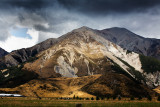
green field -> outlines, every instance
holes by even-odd
[[[119,100],[113,101],[102,100],[96,101],[97,100],[92,101],[88,100],[59,100],[47,98],[38,99],[36,98],[5,98],[1,99],[0,97],[0,107],[10,107],[27,106],[46,106],[63,107],[76,107],[77,104],[82,104],[82,107],[98,107],[96,106],[105,107],[160,107],[160,102],[154,101],[135,101],[137,100],[133,101],[125,100],[117,101]]]

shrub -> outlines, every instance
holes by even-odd
[[[74,94],[73,99],[75,99],[75,95]]]
[[[114,101],[117,97],[115,94],[113,97],[113,99]]]
[[[106,98],[108,101],[110,99],[110,95],[107,95]]]
[[[100,100],[101,99],[97,96],[96,95],[96,100]]]
[[[93,96],[91,99],[92,100],[94,100]]]
[[[147,98],[150,102],[152,99],[153,98],[149,95],[148,94]]]
[[[83,100],[84,99],[80,97],[79,100]]]
[[[79,98],[77,95],[76,99],[78,100]]]
[[[131,98],[130,96],[130,100],[134,100],[136,99],[132,96]]]
[[[142,100],[142,97],[140,96],[139,95],[138,100]]]
[[[160,101],[160,96],[158,96],[157,101]]]
[[[118,99],[119,100],[121,100],[121,96],[119,94]]]
[[[104,97],[101,97],[101,100],[104,100]]]
[[[89,100],[89,98],[86,98],[86,100]]]

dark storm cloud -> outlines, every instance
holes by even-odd
[[[155,6],[159,6],[160,4],[160,0],[58,0],[58,2],[66,8],[70,10],[79,11],[83,13],[90,13],[94,14],[109,13],[113,12],[120,13],[137,12],[143,12],[147,10],[149,8],[151,8]]]
[[[114,12],[119,13],[137,12],[143,12],[147,10],[149,8],[151,8],[155,6],[159,6],[160,4],[160,0],[0,0],[0,8],[6,8],[10,7],[23,8],[27,10],[33,10],[50,7],[57,5],[62,6],[66,9],[70,10],[71,11],[77,11],[82,13],[101,14]]]
[[[0,8],[6,8],[11,7],[20,8],[24,8],[29,10],[33,10],[45,7],[46,5],[47,7],[47,2],[46,4],[45,0],[0,0]]]

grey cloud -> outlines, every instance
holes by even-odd
[[[39,24],[35,25],[34,24],[34,28],[39,31],[48,31],[48,28],[43,25]]]
[[[77,11],[88,14],[97,14],[101,15],[115,13],[121,13],[138,12],[144,12],[148,10],[150,8],[152,8],[156,6],[160,6],[160,1],[158,0],[58,0],[58,2],[66,8],[72,11]]]
[[[156,37],[160,38],[157,34],[160,34],[158,25],[160,21],[157,17],[160,17],[159,10],[160,0],[0,0],[0,13],[4,15],[8,21],[8,25],[5,23],[0,23],[0,27],[6,25],[5,29],[1,29],[0,32],[4,32],[0,37],[1,40],[5,40],[9,36],[6,31],[15,26],[30,28],[33,28],[40,32],[39,37],[39,42],[44,40],[50,37],[57,37],[74,29],[82,26],[86,26],[97,29],[103,29],[111,27],[124,27],[130,30],[143,35],[147,37]],[[16,18],[16,20],[10,19],[9,16]],[[4,19],[1,20],[4,21]]]
[[[28,10],[33,10],[33,11],[37,9],[43,8],[43,7],[47,6],[48,2],[45,2],[50,0],[0,0],[0,8],[6,8],[7,10],[8,6],[10,9],[10,7],[15,8],[24,8]]]
[[[63,8],[74,12],[74,11],[83,13],[84,14],[93,14],[93,15],[97,14],[101,15],[114,13],[121,13],[138,12],[142,12],[146,11],[150,8],[152,8],[156,6],[160,6],[160,1],[158,0],[0,0],[0,8],[4,8],[6,9],[10,7],[11,8],[23,8],[29,11],[38,11],[41,9],[47,8],[50,7],[60,7],[60,9],[63,5]]]

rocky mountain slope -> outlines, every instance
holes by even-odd
[[[55,43],[56,43],[57,40],[53,38],[49,39],[47,39],[47,40],[36,45],[32,47],[28,48],[25,49],[25,48],[18,50],[13,51],[7,55],[0,59],[0,67],[1,69],[6,67],[17,66],[17,65],[22,63],[28,60],[33,60],[33,57],[37,54],[44,50],[48,49],[50,47]]]
[[[160,39],[145,38],[138,35],[124,28],[113,27],[115,28],[113,28],[101,30],[98,31],[102,34],[103,37],[112,42],[122,47],[123,48],[128,50],[131,51],[141,54],[145,55],[146,56],[151,56],[159,59],[160,61]]]
[[[54,74],[59,74],[66,77],[77,77],[81,76],[92,75],[100,73],[103,73],[107,71],[107,69],[116,63],[122,67],[127,73],[133,77],[136,76],[129,71],[130,68],[119,59],[121,59],[125,61],[131,65],[137,70],[142,72],[140,58],[139,60],[139,55],[135,53],[127,54],[127,50],[122,49],[122,48],[98,35],[94,30],[85,27],[81,27],[83,28],[77,29],[65,35],[61,38],[60,39],[58,43],[54,45],[50,48],[37,55],[38,59],[36,60],[32,63],[28,63],[24,65],[24,68],[31,71],[36,71],[40,76],[44,77],[57,76]],[[45,73],[48,72],[50,73]]]
[[[0,57],[2,57],[8,54],[8,52],[1,48],[0,49]]]
[[[100,31],[96,30],[86,27],[81,27],[70,32],[64,35],[57,39],[50,39],[43,42],[30,48],[14,51],[4,57],[0,60],[2,68],[0,74],[1,78],[0,81],[1,87],[8,87],[10,86],[15,87],[19,87],[19,85],[28,83],[28,81],[35,79],[40,79],[40,81],[50,78],[66,77],[73,78],[88,76],[88,77],[99,74],[103,75],[96,80],[89,82],[81,87],[77,88],[82,91],[91,95],[97,95],[96,91],[102,96],[107,94],[114,95],[116,90],[121,90],[118,94],[122,94],[124,96],[131,96],[142,93],[143,97],[151,94],[151,90],[147,86],[154,88],[160,85],[160,61],[154,58],[145,56],[144,57],[146,51],[144,51],[144,55],[137,54],[138,51],[133,52],[128,50],[122,46],[117,45],[119,42],[114,43],[113,40],[118,42],[118,40],[111,38],[112,40],[108,39],[109,35],[112,37],[112,33],[105,32],[108,30]],[[127,40],[128,39],[134,37],[135,38],[143,38],[138,36],[134,36],[127,34],[127,39],[123,39],[129,44],[131,41],[128,43]],[[115,33],[115,35],[125,35],[125,33]],[[94,88],[98,83],[99,88],[98,90]],[[101,91],[101,89],[108,90],[107,93]],[[132,45],[130,44],[130,49],[134,49]],[[139,48],[139,45],[134,45],[133,41],[134,46]],[[113,83],[115,87],[111,87]],[[148,44],[145,46],[149,46]],[[127,91],[126,93],[123,91]]]
[[[160,70],[158,66],[159,65],[159,61],[153,64],[158,68],[155,68],[153,73],[151,68],[151,72],[148,72],[144,69],[145,63],[142,63],[143,58],[138,54],[133,52],[128,52],[128,50],[126,50],[102,37],[100,33],[95,30],[86,27],[82,27],[66,34],[59,38],[58,42],[50,48],[44,51],[37,55],[38,59],[31,63],[27,63],[25,64],[23,69],[31,71],[35,71],[41,78],[56,77],[62,76],[67,77],[77,77],[91,75],[100,74],[104,74],[107,72],[113,72],[122,73],[127,75],[131,78],[133,78],[142,83],[146,84],[151,87],[155,87],[159,85],[160,84],[159,71]],[[150,60],[153,62],[155,61]]]

